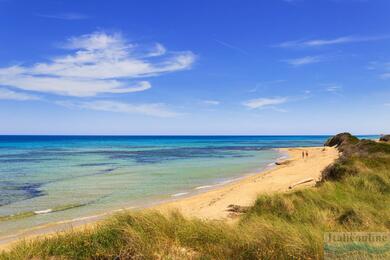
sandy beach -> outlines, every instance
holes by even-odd
[[[338,158],[339,154],[337,148],[327,147],[311,147],[309,148],[286,148],[280,149],[289,155],[289,158],[282,162],[274,168],[270,170],[249,176],[238,181],[224,186],[220,188],[190,197],[157,206],[153,208],[165,212],[177,209],[187,217],[196,217],[204,219],[226,219],[233,216],[228,209],[229,205],[249,206],[253,204],[258,194],[264,194],[278,192],[285,192],[306,187],[312,186],[320,179],[322,170]],[[308,157],[302,158],[302,151],[308,152]]]
[[[278,192],[286,192],[312,186],[320,179],[322,170],[336,160],[339,155],[337,149],[329,147],[312,147],[308,148],[283,148],[279,150],[288,153],[288,159],[278,162],[276,166],[269,170],[252,174],[239,180],[193,196],[178,199],[155,206],[151,207],[145,210],[157,210],[164,213],[174,210],[179,210],[185,217],[196,217],[204,219],[217,219],[221,220],[230,219],[234,219],[236,215],[229,211],[229,205],[249,206],[253,204],[256,199],[257,195]],[[77,220],[51,224],[18,234],[12,236],[0,238],[0,250],[5,250],[19,239],[33,238],[38,236],[47,235],[72,228],[87,228],[97,223],[102,219],[114,213],[111,212],[103,215],[81,218]],[[308,152],[308,156],[302,159],[302,152]]]

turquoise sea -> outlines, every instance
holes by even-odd
[[[257,172],[271,166],[279,158],[285,156],[274,148],[304,146],[321,146],[329,136],[0,136],[0,236],[52,222],[84,217],[122,208],[140,207],[195,194],[225,184],[250,173]]]

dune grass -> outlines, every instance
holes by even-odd
[[[345,154],[332,166],[327,168],[323,174],[323,181],[315,187],[284,194],[261,195],[247,213],[243,215],[237,223],[233,225],[220,221],[204,221],[197,219],[186,219],[177,212],[172,212],[168,217],[155,212],[121,213],[107,220],[95,228],[81,231],[71,231],[46,238],[17,244],[11,251],[0,255],[0,259],[28,259],[33,258],[48,259],[111,259],[181,259],[323,259],[323,233],[330,231],[390,231],[390,145],[362,140],[343,144],[340,148]]]

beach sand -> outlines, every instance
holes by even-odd
[[[312,186],[320,179],[322,170],[332,163],[339,157],[339,153],[336,148],[328,147],[309,147],[307,148],[282,148],[281,151],[288,153],[288,159],[281,161],[276,166],[269,170],[253,174],[236,181],[190,197],[180,198],[173,201],[160,204],[143,210],[156,210],[165,214],[173,210],[177,210],[187,217],[194,217],[205,219],[234,220],[237,215],[229,211],[229,205],[249,206],[253,204],[259,194],[268,194],[278,192],[286,192],[307,187]],[[6,250],[11,247],[14,243],[21,239],[31,239],[42,236],[46,236],[58,232],[71,229],[79,229],[90,228],[97,224],[103,219],[114,213],[112,211],[102,215],[86,217],[78,220],[60,222],[47,225],[7,237],[0,238],[0,250]],[[302,151],[308,152],[308,157],[302,158]]]
[[[257,195],[278,192],[285,192],[315,185],[315,184],[321,177],[321,172],[324,169],[338,158],[339,154],[337,148],[327,147],[312,147],[308,148],[287,148],[279,149],[288,153],[289,158],[274,168],[267,171],[244,178],[236,182],[228,184],[220,188],[176,201],[163,204],[153,208],[163,212],[167,212],[178,209],[185,217],[196,217],[204,219],[227,219],[233,216],[229,210],[229,205],[250,206],[255,202]],[[306,158],[302,158],[302,151],[308,152],[309,156]]]

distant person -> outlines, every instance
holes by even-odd
[[[306,157],[310,156],[309,155],[307,150],[306,153]]]
[[[302,152],[302,158],[306,157],[305,156],[305,154],[303,150]]]

